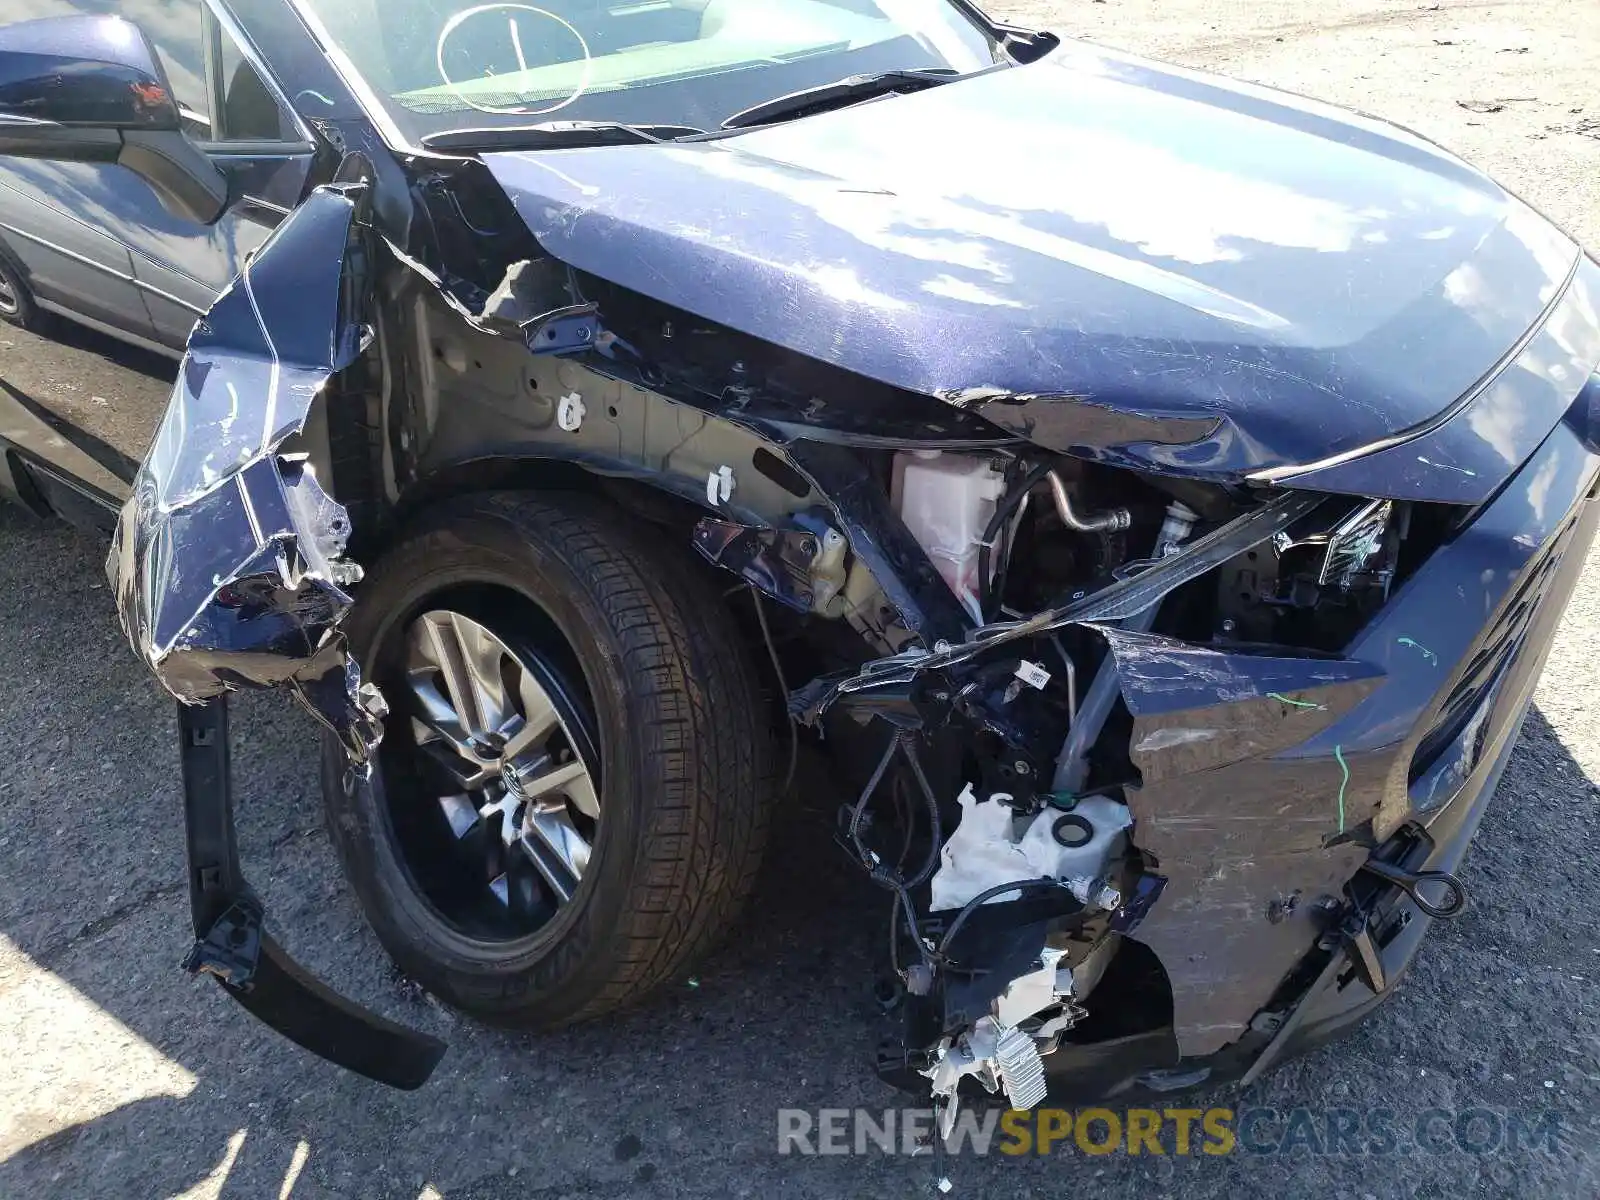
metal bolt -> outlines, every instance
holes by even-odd
[[[1031,774],[1031,767],[1025,760],[1017,760],[1014,765],[1015,773],[1021,776],[1027,776]]]
[[[493,732],[481,738],[473,738],[469,741],[469,745],[473,752],[481,757],[492,757],[498,755],[504,747],[505,743],[503,738]]]

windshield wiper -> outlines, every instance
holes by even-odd
[[[689,126],[662,124],[635,125],[616,122],[573,120],[542,122],[530,125],[447,130],[424,135],[420,144],[428,150],[465,152],[506,149],[535,149],[661,143],[703,134],[704,130]]]
[[[929,67],[896,70],[850,76],[835,82],[805,89],[752,106],[732,115],[721,124],[723,129],[745,128],[791,119],[887,94],[920,90],[948,82],[961,76],[960,72],[952,68]]]

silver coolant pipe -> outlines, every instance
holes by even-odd
[[[1063,525],[1074,531],[1088,533],[1118,532],[1130,528],[1132,519],[1130,511],[1126,508],[1112,508],[1096,513],[1081,514],[1076,511],[1072,498],[1058,471],[1051,470],[1047,475],[1056,510]]]

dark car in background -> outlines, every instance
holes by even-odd
[[[60,326],[61,377],[16,380],[0,359],[0,485],[39,510],[117,527],[108,567],[130,644],[179,702],[196,947],[188,963],[295,1040],[369,1075],[414,1086],[443,1049],[364,1013],[302,976],[269,937],[233,850],[224,699],[240,687],[284,688],[320,721],[328,828],[372,928],[408,976],[482,1020],[545,1029],[618,1009],[684,970],[724,932],[758,872],[771,805],[788,802],[802,741],[825,754],[848,792],[833,833],[882,890],[889,1002],[904,1026],[877,1069],[944,1107],[979,1087],[1022,1109],[1057,1096],[1153,1093],[1259,1072],[1348,1025],[1393,991],[1428,927],[1467,903],[1455,871],[1500,776],[1595,527],[1600,467],[1600,267],[1551,224],[1460,160],[1410,132],[1332,107],[991,21],[961,0],[553,0],[537,5],[436,0],[223,0],[98,16],[75,10],[0,27],[0,276],[13,322],[47,309],[156,352],[116,397],[75,395],[70,356],[105,352]]]

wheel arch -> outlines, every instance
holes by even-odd
[[[683,535],[679,543],[686,558],[698,561],[688,537],[696,520],[716,510],[685,494],[687,488],[672,485],[675,477],[665,473],[647,473],[618,466],[610,468],[546,454],[527,447],[470,456],[438,464],[402,491],[392,507],[391,539],[433,505],[464,495],[494,492],[554,492],[583,494],[610,504],[642,522],[667,527]]]

